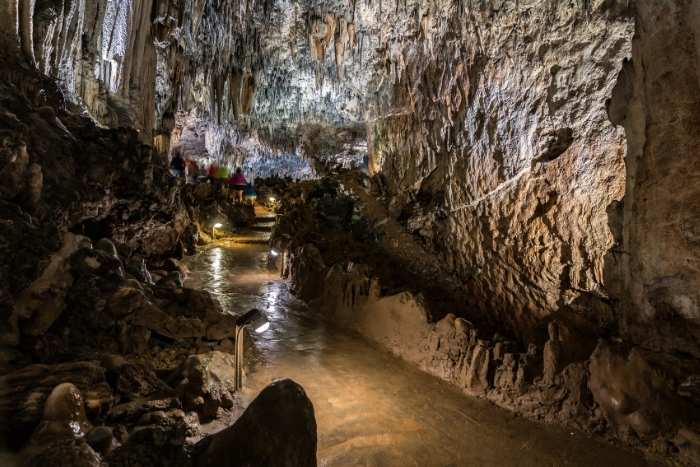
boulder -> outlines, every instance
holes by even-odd
[[[149,340],[151,336],[151,331],[145,327],[139,326],[133,326],[125,332],[119,335],[117,340],[120,346],[122,352],[126,354],[141,355],[149,349]]]
[[[44,334],[60,315],[66,305],[65,300],[68,291],[73,284],[73,278],[69,271],[68,258],[79,249],[89,247],[91,242],[88,238],[67,232],[64,236],[59,251],[53,254],[48,265],[37,280],[21,292],[16,299],[12,314],[11,322],[19,322],[21,333],[27,335],[36,336]]]
[[[180,261],[174,258],[167,258],[163,264],[162,269],[169,272],[173,272],[176,271],[180,273],[180,277],[183,283],[186,281],[190,272],[188,268]]]
[[[224,203],[223,209],[227,217],[235,227],[244,227],[252,224],[256,217],[254,206],[246,204],[243,205],[239,204]]]
[[[474,325],[470,322],[462,318],[456,318],[454,321],[454,325],[457,333],[466,334],[464,335],[469,335],[471,330],[475,329]]]
[[[276,381],[268,386],[254,399],[240,418],[231,426],[220,432],[203,439],[195,448],[200,451],[194,464],[198,467],[208,467],[233,465],[267,467],[279,466],[316,467],[317,429],[313,406],[301,386],[289,379]]]
[[[70,258],[71,271],[79,276],[87,275],[91,274],[115,280],[120,282],[124,280],[124,273],[121,261],[116,257],[102,250],[87,248],[83,248],[76,251]]]
[[[456,327],[455,323],[456,319],[455,315],[450,313],[442,319],[436,323],[434,331],[437,337],[443,337],[441,336],[449,337],[453,332]]]
[[[368,302],[368,306],[362,308],[358,316],[358,328],[369,337],[391,350],[394,354],[414,363],[421,364],[429,354],[428,343],[431,326],[428,322],[428,313],[423,296],[419,294],[415,296],[409,292],[384,297],[372,302]]]
[[[77,439],[62,439],[52,443],[40,453],[29,458],[24,465],[27,467],[103,467],[100,457],[85,441],[82,437]]]
[[[44,404],[43,413],[43,419],[34,431],[28,443],[23,449],[23,451],[37,452],[45,448],[55,441],[63,439],[71,439],[84,436],[92,427],[85,414],[82,394],[76,386],[70,383],[62,383],[54,388]]]
[[[678,421],[700,420],[700,413],[697,408],[683,401],[682,397],[675,391],[673,378],[661,371],[646,358],[642,349],[634,348],[628,354],[611,346],[607,341],[601,339],[596,349],[590,358],[590,379],[588,386],[595,400],[600,406],[606,419],[614,426],[626,430],[631,428],[641,439],[650,440],[656,438],[662,431],[677,426]]]
[[[4,422],[1,428],[9,445],[16,450],[24,444],[42,420],[44,412],[44,404],[51,392],[59,385],[63,383],[71,383],[83,393],[87,393],[90,388],[105,381],[105,370],[91,363],[85,362],[74,362],[55,365],[32,365],[18,371],[11,373],[0,378],[0,417]]]
[[[154,372],[144,365],[139,363],[128,363],[120,366],[114,370],[107,372],[106,376],[107,380],[116,393],[120,395],[122,401],[131,401],[146,397],[157,398],[166,398],[174,396],[174,391],[158,378]]]
[[[678,432],[671,442],[677,447],[679,453],[679,457],[689,465],[700,465],[700,433],[697,432],[684,427],[683,427],[678,430]]]
[[[128,439],[122,446],[115,449],[104,458],[110,467],[138,467],[142,466],[163,467],[189,467],[193,465],[189,452],[185,449],[184,444],[188,431],[188,427],[184,421],[179,421],[165,426],[146,426],[135,429]]]
[[[684,382],[679,385],[677,393],[682,396],[686,400],[696,406],[700,408],[700,375],[690,375]]]
[[[112,428],[105,426],[101,426],[99,427],[95,427],[86,434],[85,439],[87,443],[91,448],[102,456],[106,456],[107,455],[120,445],[114,437]]]
[[[127,272],[140,282],[150,284],[154,283],[143,258],[141,257],[133,256],[129,261],[126,266]]]
[[[94,424],[101,422],[115,403],[115,399],[113,391],[109,385],[105,382],[90,387],[87,391],[83,392],[84,405],[87,418]]]
[[[180,271],[171,271],[165,276],[159,279],[155,284],[160,287],[177,288],[175,287],[180,288],[184,287],[182,277]]]
[[[117,249],[115,245],[111,240],[105,238],[101,238],[94,246],[95,249],[100,250],[118,259],[119,259],[119,255]]]
[[[221,352],[215,352],[215,358],[205,357],[198,355],[192,356],[185,360],[166,380],[170,385],[178,388],[178,395],[187,411],[196,411],[200,413],[202,419],[208,419],[217,415],[219,407],[227,409],[233,407],[233,400],[229,388],[235,392],[235,388],[222,381],[218,374],[210,369],[222,370],[222,366],[216,362],[210,368],[210,363],[221,359]],[[230,359],[228,367],[221,376],[225,378],[229,374],[234,375],[235,362]]]

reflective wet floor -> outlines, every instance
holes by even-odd
[[[294,297],[276,272],[266,270],[268,249],[265,245],[218,242],[186,262],[192,273],[186,287],[207,289],[217,296],[228,310],[241,313],[255,307],[265,311],[271,322],[270,330],[253,336],[260,353],[250,365],[251,371],[241,401],[245,406],[270,382],[279,378],[290,378],[303,386],[314,405],[318,428],[318,460],[320,466],[365,466],[369,467],[440,466],[612,466],[616,467],[655,465],[632,453],[574,433],[517,417],[482,400],[464,395],[456,388],[393,356],[351,330],[325,320]]]

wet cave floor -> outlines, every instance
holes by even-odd
[[[651,464],[635,454],[561,428],[556,428],[517,417],[482,400],[464,395],[456,388],[395,357],[352,330],[329,322],[292,295],[277,271],[267,271],[268,246],[224,240],[210,245],[201,253],[185,262],[192,272],[186,287],[207,289],[219,298],[225,308],[240,314],[254,307],[265,311],[271,323],[269,330],[261,334],[251,333],[258,351],[249,363],[249,372],[244,391],[236,395],[239,405],[246,407],[264,387],[275,379],[290,378],[303,386],[314,406],[318,429],[318,461],[320,466],[493,466],[505,467],[546,466],[642,466]],[[214,426],[206,431],[216,431],[226,425]],[[235,411],[231,418],[239,416],[241,411]]]

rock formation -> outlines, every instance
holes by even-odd
[[[472,299],[444,264],[431,260],[419,238],[400,228],[400,222],[390,218],[392,201],[377,199],[380,184],[360,172],[345,172],[338,177],[288,186],[281,202],[282,219],[273,234],[272,246],[288,253],[282,273],[289,276],[294,292],[317,310],[342,323],[349,324],[396,355],[461,388],[468,394],[485,398],[516,413],[619,440],[633,446],[668,455],[679,452],[679,459],[692,465],[699,445],[696,440],[700,407],[694,397],[700,362],[692,357],[635,346],[606,330],[598,329],[582,317],[561,312],[545,322],[549,324],[533,333],[532,341],[520,341],[516,333],[505,331],[496,323],[463,305]]]
[[[3,0],[0,9],[0,368],[7,383],[35,375],[38,382],[32,393],[5,385],[0,406],[18,418],[9,443],[18,450],[41,421],[43,402],[58,384],[72,383],[83,396],[87,418],[99,425],[112,417],[115,443],[142,418],[171,420],[131,438],[121,454],[138,449],[137,441],[164,450],[162,439],[181,441],[184,404],[209,415],[230,403],[222,389],[207,383],[207,371],[195,356],[230,347],[233,317],[206,293],[184,289],[188,273],[176,261],[211,240],[212,226],[221,223],[219,234],[226,237],[253,219],[251,210],[225,204],[225,183],[186,185],[167,174],[168,161],[176,154],[196,160],[202,176],[213,163],[229,170],[241,166],[249,179],[276,178],[260,185],[265,196],[284,192],[283,214],[271,244],[284,253],[278,261],[299,296],[330,317],[354,325],[402,357],[474,394],[525,415],[570,424],[691,463],[700,461],[700,429],[694,416],[699,400],[700,325],[697,156],[700,152],[700,2],[696,0],[385,0],[88,0],[72,2]],[[54,447],[68,459],[91,465],[110,454],[111,438],[97,431],[92,442],[59,439]],[[164,389],[156,373],[188,369],[202,385],[172,380],[168,397],[138,402]],[[129,361],[104,373],[88,366],[118,352]],[[129,464],[128,456],[114,454],[113,463]],[[22,409],[11,404],[35,395]]]

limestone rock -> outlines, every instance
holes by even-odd
[[[323,277],[325,277],[327,270],[322,258],[317,249],[312,244],[308,244],[295,253],[296,259],[292,261],[292,268],[299,271],[292,273],[292,287],[299,298],[306,300],[311,300],[318,297],[322,293]]]
[[[233,405],[233,399],[226,385],[221,383],[220,377],[210,369],[211,359],[197,355],[190,357],[182,363],[178,369],[166,379],[172,385],[178,385],[178,389],[181,393],[180,397],[186,410],[199,412],[203,421],[216,416],[219,407],[230,409]],[[230,367],[226,373],[234,373]],[[213,367],[220,368],[216,363]],[[226,375],[222,374],[222,378]]]
[[[82,248],[78,250],[70,257],[71,271],[78,275],[92,274],[109,278],[116,281],[122,281],[124,278],[124,273],[122,268],[122,264],[118,257],[99,249]]]
[[[681,459],[690,465],[695,465],[700,464],[700,434],[687,428],[683,427],[678,430],[678,432],[672,441],[679,451]]]
[[[691,375],[683,382],[679,385],[678,390],[678,394],[688,401],[696,406],[700,407],[700,375]]]
[[[88,393],[90,388],[104,381],[104,370],[98,366],[85,362],[76,362],[50,366],[46,365],[32,365],[23,369],[0,378],[0,413],[6,422],[3,427],[5,437],[10,445],[17,449],[26,441],[42,419],[44,414],[44,404],[52,391],[61,384],[72,383],[81,393]]]
[[[676,420],[697,417],[700,413],[689,404],[683,402],[682,398],[673,390],[674,380],[658,370],[644,356],[640,349],[633,348],[627,356],[614,348],[602,339],[590,359],[590,379],[588,386],[596,402],[600,405],[609,421],[614,425],[621,428],[632,428],[637,435],[644,439],[653,439]]]
[[[144,465],[150,465],[160,467],[189,467],[193,465],[189,452],[183,447],[186,436],[187,428],[185,422],[178,422],[166,427],[156,426],[146,426],[135,430],[129,437],[128,441],[107,455],[105,459],[110,467],[136,467]]]
[[[83,437],[93,427],[88,421],[85,414],[82,395],[79,389],[70,383],[64,383],[55,387],[46,400],[44,404],[42,421],[34,431],[27,445],[24,450],[35,452],[42,450],[55,441],[77,437]]]
[[[164,399],[174,395],[174,391],[158,378],[154,372],[144,365],[139,363],[127,363],[107,372],[106,377],[111,387],[121,396],[121,400],[128,402],[147,397],[151,397]]]
[[[9,143],[4,144],[0,152],[0,183],[0,199],[12,199],[24,189],[25,179],[25,175],[29,162],[29,156],[26,149],[26,144],[19,142],[13,144]]]
[[[543,378],[545,383],[551,384],[554,380],[554,376],[563,368],[563,354],[562,339],[564,338],[563,325],[554,319],[548,326],[549,339],[545,344],[543,355],[544,371]]]
[[[78,439],[62,439],[51,444],[39,454],[30,458],[25,465],[28,467],[102,467],[100,456],[86,443],[84,439],[80,438]]]
[[[182,277],[180,271],[170,271],[166,276],[162,277],[158,280],[155,284],[161,287],[176,288],[180,288],[184,287]]]
[[[515,384],[517,373],[517,361],[512,353],[506,353],[503,357],[500,365],[496,368],[494,376],[494,387],[499,388],[512,388]]]
[[[94,424],[103,420],[116,401],[111,387],[106,383],[99,383],[89,388],[83,392],[84,405],[86,417]]]
[[[118,259],[119,257],[116,247],[112,241],[105,238],[101,238],[94,246],[95,249],[100,250]]]
[[[278,380],[265,388],[248,407],[241,417],[229,428],[203,439],[197,447],[202,450],[196,459],[195,465],[201,467],[223,465],[258,465],[262,466],[291,465],[302,467],[317,466],[316,454],[317,444],[316,423],[313,406],[302,387],[290,380]]]
[[[465,334],[469,334],[470,331],[474,329],[474,325],[468,321],[462,318],[456,318],[454,322],[455,328],[458,333]]]
[[[184,264],[178,260],[174,258],[167,258],[163,264],[162,269],[169,272],[173,272],[175,271],[179,272],[181,281],[184,282],[187,280],[189,272],[188,268]]]
[[[154,283],[143,258],[136,256],[130,259],[126,266],[126,270],[131,274],[139,281],[143,283],[152,284]]]
[[[65,307],[65,299],[68,289],[73,285],[73,278],[69,272],[70,266],[67,262],[68,258],[77,250],[89,246],[90,242],[86,237],[78,236],[71,233],[65,233],[61,247],[51,258],[50,262],[40,277],[20,293],[16,300],[12,315],[14,320],[21,320],[21,333],[36,336],[43,334],[59,316]]]
[[[465,388],[467,392],[473,395],[480,395],[482,396],[486,394],[491,385],[489,379],[490,361],[490,348],[479,344],[473,351],[472,360],[467,373],[466,378],[463,382]]]
[[[86,442],[92,449],[103,457],[107,455],[120,445],[114,437],[112,429],[106,426],[100,426],[92,429],[86,434],[85,439]]]
[[[420,364],[427,355],[427,345],[430,328],[428,323],[427,312],[421,295],[414,296],[410,293],[406,292],[398,295],[384,297],[370,304],[359,313],[357,325],[366,335],[391,350],[394,354],[414,363]]]

